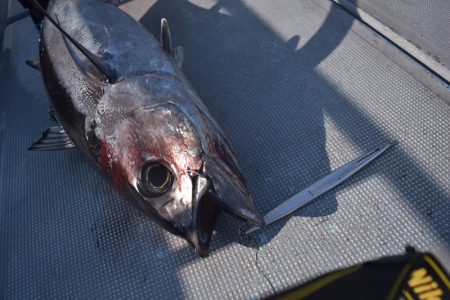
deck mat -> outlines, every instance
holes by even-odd
[[[395,32],[400,35],[414,46],[439,64],[450,70],[450,2],[446,0],[400,0],[345,0],[360,8]],[[446,72],[447,76],[450,73]]]
[[[166,17],[170,22],[175,44],[185,46],[185,72],[229,138],[259,210],[264,213],[291,195],[364,152],[387,141],[398,140],[397,145],[348,181],[290,217],[252,235],[252,240],[238,237],[238,228],[244,224],[225,214],[219,219],[208,258],[200,259],[185,241],[164,231],[118,196],[108,182],[99,176],[76,149],[42,153],[28,152],[27,147],[52,123],[48,119],[48,104],[40,73],[26,66],[24,60],[37,57],[38,34],[28,17],[8,26],[5,32],[0,67],[0,160],[0,299],[40,299],[69,298],[94,299],[142,299],[179,298],[202,299],[228,298],[255,299],[306,281],[325,272],[382,256],[403,253],[406,245],[433,252],[450,246],[450,107],[351,30],[354,19],[335,5],[327,12],[311,1],[231,0],[208,1],[204,0],[186,1],[160,0],[151,2],[147,11],[132,1],[127,9],[141,12],[140,20],[152,33],[159,33],[159,18]]]

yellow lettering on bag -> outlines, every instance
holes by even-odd
[[[444,294],[443,293],[441,289],[438,289],[425,293],[419,295],[419,299],[424,300],[439,300],[443,299],[440,297]]]
[[[431,276],[427,275],[427,271],[425,268],[421,268],[416,270],[411,274],[411,279],[408,281],[408,285],[413,288],[419,285],[421,285],[429,283],[433,281],[433,279]]]

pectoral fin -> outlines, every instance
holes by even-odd
[[[101,75],[100,78],[103,81],[111,83],[115,82],[117,79],[117,75],[109,66],[105,64],[101,57],[96,54],[91,52],[82,45],[71,36],[63,29],[59,23],[57,16],[53,17],[49,15],[47,11],[41,6],[37,0],[31,0],[31,2],[37,10],[41,13],[60,31],[63,36],[65,43],[72,45],[79,51],[91,62],[93,66],[98,72]]]
[[[59,126],[51,126],[47,130],[43,132],[42,137],[40,138],[27,149],[33,151],[41,151],[60,150],[69,149],[74,147],[74,145],[65,131],[63,127]]]

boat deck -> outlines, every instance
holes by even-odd
[[[398,141],[397,145],[342,185],[285,219],[244,238],[239,236],[239,228],[246,225],[225,213],[219,219],[208,258],[200,259],[185,241],[166,232],[128,204],[84,159],[76,149],[43,153],[26,151],[51,123],[48,117],[48,101],[40,73],[25,65],[25,60],[38,57],[38,34],[29,17],[22,18],[23,11],[12,3],[0,53],[0,279],[0,299],[51,298],[157,298],[229,298],[256,299],[301,283],[326,272],[383,256],[403,253],[406,245],[434,253],[449,267],[450,229],[450,90],[445,80],[369,27],[336,3],[328,0],[282,1],[260,0],[135,0],[122,5],[123,9],[139,20],[151,33],[159,34],[159,18],[166,17],[170,22],[174,44],[185,47],[185,72],[211,112],[228,136],[260,212],[265,213],[295,193],[363,153],[388,141]]]

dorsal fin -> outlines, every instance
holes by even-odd
[[[99,56],[91,52],[79,43],[73,38],[59,25],[58,19],[56,16],[56,20],[51,17],[43,7],[39,4],[37,0],[30,0],[33,4],[38,10],[41,13],[62,33],[64,37],[68,40],[96,67],[104,77],[105,81],[109,82],[113,82],[115,76],[112,72],[108,72],[107,67],[103,66],[100,60]]]
[[[171,36],[168,21],[164,18],[162,18],[161,21],[161,33],[160,37],[161,47],[165,50],[170,54],[172,55],[174,54],[172,46]]]

